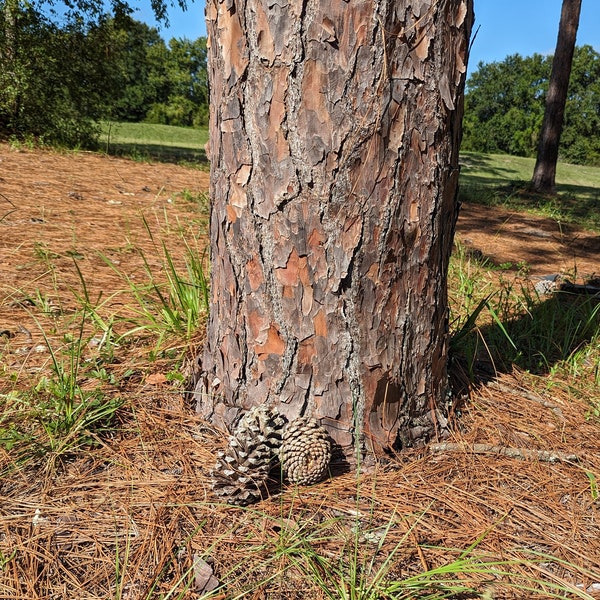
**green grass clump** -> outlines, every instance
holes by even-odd
[[[60,349],[54,348],[41,325],[40,329],[50,356],[50,372],[40,376],[35,386],[29,391],[12,391],[1,396],[6,407],[0,419],[0,446],[13,453],[14,459],[12,467],[21,466],[32,461],[43,460],[52,463],[58,459],[98,445],[101,437],[114,430],[116,423],[116,414],[123,404],[121,396],[107,395],[99,378],[100,372],[85,364],[84,350],[90,340],[85,338],[84,329],[88,315],[82,310],[77,336],[66,335],[64,344]],[[84,385],[91,379],[97,379],[96,385]]]
[[[176,264],[172,253],[164,242],[156,241],[147,221],[143,219],[154,248],[153,257],[160,257],[161,267],[158,271],[151,266],[147,256],[141,248],[136,249],[143,262],[146,281],[139,283],[123,272],[108,258],[102,257],[124,282],[135,302],[131,307],[136,316],[126,320],[134,322],[135,326],[122,335],[122,338],[148,333],[156,336],[156,347],[159,348],[168,336],[183,338],[188,342],[197,334],[209,312],[209,283],[206,273],[207,258],[205,249],[201,251],[196,247],[191,245],[187,237],[181,236],[181,248],[183,252],[185,271],[181,270]]]
[[[478,367],[484,364],[497,373],[508,372],[514,367],[539,375],[560,375],[575,379],[582,387],[599,384],[600,342],[600,302],[595,297],[558,291],[547,295],[538,294],[526,271],[510,272],[474,257],[458,242],[452,257],[449,270],[452,339],[451,354],[464,360],[472,380]]]

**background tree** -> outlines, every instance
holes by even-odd
[[[117,33],[115,44],[115,50],[118,54],[121,79],[121,89],[115,99],[111,116],[116,120],[135,122],[144,121],[153,104],[164,99],[166,93],[164,89],[165,71],[164,65],[168,53],[165,43],[160,36],[157,29],[126,16],[116,19],[115,26]]]
[[[465,106],[463,149],[489,153],[501,152],[523,156],[533,156],[536,148],[539,130],[543,116],[544,99],[550,71],[550,59],[537,54],[526,58],[517,54],[506,57],[503,62],[481,63],[468,79]]]
[[[559,158],[577,164],[600,165],[600,54],[590,46],[586,45],[575,50],[568,88],[568,92],[559,150]]]
[[[199,38],[194,41],[183,39],[171,39],[166,52],[165,59],[161,64],[163,69],[161,89],[162,93],[156,100],[146,113],[146,120],[150,122],[184,126],[199,126],[208,124],[208,87],[206,38]]]
[[[512,55],[500,62],[481,63],[468,79],[465,103],[463,150],[492,153],[505,153],[522,156],[536,157],[551,68],[552,57]],[[559,150],[559,159],[579,164],[600,165],[600,67],[600,54],[590,46],[575,48],[565,110],[563,130]]]
[[[131,19],[127,14],[80,17],[77,12],[61,20],[60,25],[53,23],[40,10],[14,2],[0,11],[0,127],[1,133],[23,137],[32,136],[39,140],[69,146],[93,146],[99,133],[101,119],[135,121],[149,120],[153,122],[187,126],[207,124],[208,98],[206,63],[206,40],[171,40],[168,47],[155,29]]]
[[[301,0],[292,0],[284,7],[253,0],[228,3],[210,0],[207,5],[211,101],[210,142],[211,178],[211,311],[197,392],[199,412],[218,426],[230,426],[243,411],[259,403],[276,407],[289,418],[305,413],[321,420],[350,463],[364,449],[378,453],[422,443],[446,429],[448,322],[446,279],[457,210],[458,153],[468,43],[473,16],[471,0],[377,0],[369,3],[320,0],[307,7]]]
[[[0,11],[0,45],[4,46],[10,36],[11,51],[2,55],[3,68],[0,68],[0,130],[19,136],[31,135],[44,140],[69,146],[90,144],[97,133],[97,122],[106,112],[107,106],[118,87],[117,69],[112,59],[111,46],[112,33],[110,24],[105,20],[87,25],[79,20],[71,21],[61,28],[51,23],[42,15],[31,8],[14,8],[10,24],[5,20],[6,12]]]
[[[535,191],[545,193],[555,193],[555,186],[556,166],[558,158],[560,138],[563,125],[565,107],[567,98],[569,81],[579,22],[581,6],[581,0],[563,0],[556,50],[554,56],[541,132],[538,152],[532,180],[532,187]]]
[[[115,20],[115,26],[118,31],[117,51],[121,62],[122,83],[120,92],[115,99],[112,119],[135,122],[145,121],[180,126],[195,126],[206,125],[208,121],[208,87],[206,38],[201,37],[194,41],[186,39],[171,39],[167,46],[156,29],[125,16]]]

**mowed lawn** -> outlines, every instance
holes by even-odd
[[[159,124],[143,123],[103,122],[100,140],[101,148],[110,154],[130,156],[135,159],[182,163],[198,163],[206,165],[207,161],[205,150],[205,146],[208,140],[208,128],[186,128]]]

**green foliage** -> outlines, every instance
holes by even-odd
[[[181,126],[205,126],[208,122],[208,87],[206,38],[200,38],[193,42],[186,39],[174,39],[170,40],[165,59],[162,65],[163,71],[161,85],[163,92],[163,97],[157,99],[147,112],[146,117],[147,122]]]
[[[95,3],[76,3],[72,10],[61,16],[59,26],[42,10],[44,3],[21,3],[13,0],[0,4],[0,133],[16,139],[70,147],[95,147],[100,130],[99,121],[109,118],[196,127],[206,125],[208,117],[207,51],[205,37],[194,41],[173,39],[166,45],[156,30],[130,18],[128,5],[114,2],[115,17],[99,13]]]
[[[183,39],[171,39],[167,46],[156,29],[127,17],[115,20],[117,51],[119,55],[118,62],[122,78],[121,89],[114,102],[112,117],[117,120],[135,122],[146,120],[153,123],[182,126],[202,126],[207,124],[208,114],[208,87],[206,38],[199,38],[194,41]]]
[[[116,23],[117,27],[115,39],[117,51],[119,55],[119,66],[122,83],[121,89],[114,101],[111,117],[118,120],[124,120],[138,122],[144,120],[153,103],[163,95],[156,73],[161,70],[167,54],[166,47],[157,30],[130,18],[121,18]]]
[[[600,54],[590,46],[585,46],[577,50],[574,58],[565,113],[565,120],[563,132],[561,138],[561,150],[565,160],[578,164],[600,165]]]
[[[40,13],[27,6],[8,11],[6,5],[0,12],[0,45],[4,50],[0,56],[0,131],[21,138],[32,136],[41,141],[72,147],[92,144],[98,133],[97,121],[107,112],[108,101],[118,84],[111,58],[111,27],[109,22],[101,19],[96,24],[86,25],[81,21],[70,21],[61,28],[51,23]]]
[[[463,150],[491,153],[502,152],[519,156],[535,156],[545,105],[545,100],[552,63],[552,57],[545,57],[538,54],[525,58],[517,54],[507,57],[503,62],[479,63],[478,68],[469,78],[465,98],[465,108]],[[576,48],[573,62],[560,151],[561,160],[581,164],[600,164],[600,55],[590,45]]]
[[[535,153],[537,141],[536,137],[542,122],[544,109],[544,101],[552,61],[538,54],[528,58],[524,58],[517,54],[507,57],[502,63],[479,64],[476,72],[472,74],[468,81],[465,99],[465,111],[463,149],[485,152],[503,152],[530,157]]]

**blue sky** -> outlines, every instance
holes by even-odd
[[[543,54],[553,53],[556,43],[562,0],[475,0],[476,23],[474,31],[480,27],[473,45],[468,71],[474,71],[479,61],[488,62],[503,60],[509,54],[519,53],[526,57],[536,52]],[[170,7],[169,12],[170,27],[158,26],[162,37],[167,40],[173,37],[185,37],[193,39],[206,34],[204,19],[204,0],[188,0],[188,10],[184,13],[177,7]],[[600,0],[583,0],[577,45],[590,44],[600,52]],[[149,1],[139,2],[141,8],[133,17],[155,26]]]

